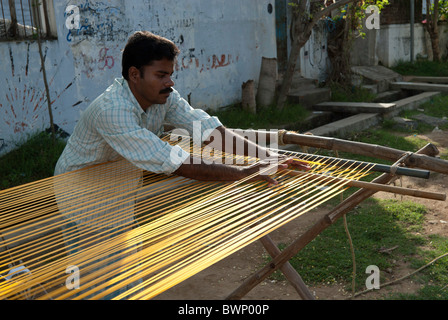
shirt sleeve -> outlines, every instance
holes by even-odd
[[[163,141],[156,135],[138,124],[138,116],[130,111],[117,108],[112,108],[100,112],[96,120],[96,126],[99,133],[114,150],[129,161],[138,167],[151,172],[170,174],[179,168],[182,163],[191,155],[178,146],[172,146],[167,142]]]
[[[216,116],[211,116],[202,109],[195,109],[184,99],[180,95],[175,89],[170,96],[170,101],[166,115],[165,120],[168,124],[175,126],[177,128],[181,128],[187,130],[193,137],[194,141],[204,142],[209,136],[212,130],[223,125]]]

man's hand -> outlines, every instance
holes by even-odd
[[[273,185],[278,185],[278,181],[270,176],[280,170],[286,169],[289,165],[287,164],[272,163],[268,161],[262,160],[255,164],[248,166],[243,169],[243,172],[248,176],[255,175],[247,181],[251,181],[264,180]]]
[[[277,162],[280,163],[290,165],[296,168],[296,169],[303,170],[307,171],[311,169],[311,168],[308,163],[303,161],[297,160],[293,158],[286,155],[282,155],[275,153],[270,153],[269,158],[272,159],[277,159]]]
[[[278,185],[278,181],[270,176],[278,171],[286,169],[291,165],[300,170],[305,170],[307,171],[311,169],[309,165],[305,162],[299,161],[287,156],[283,155],[274,154],[270,153],[270,160],[265,159],[260,161],[253,165],[247,167],[243,170],[248,176],[256,174],[256,175],[248,181],[264,180],[274,185]]]

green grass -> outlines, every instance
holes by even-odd
[[[372,102],[375,98],[377,96],[367,89],[362,87],[355,86],[349,87],[343,86],[337,83],[330,83],[329,86],[331,90],[331,100],[338,102]]]
[[[419,114],[424,113],[425,115],[441,119],[448,119],[448,96],[438,96],[423,104],[418,108],[419,110],[409,110],[401,112],[399,116],[410,119],[416,119],[415,116]],[[428,132],[433,130],[436,127],[433,125],[426,124],[419,120],[418,130],[413,130],[418,133]],[[438,127],[443,130],[448,130],[448,120],[447,123],[439,126]],[[425,110],[421,112],[420,110]]]
[[[241,105],[234,105],[215,111],[208,110],[207,112],[212,115],[217,116],[224,125],[229,128],[240,129],[270,129],[274,128],[277,129],[280,127],[304,121],[309,113],[305,108],[298,104],[288,104],[281,110],[273,106],[257,109],[257,113],[253,114],[242,109]]]
[[[430,300],[448,300],[448,291],[446,286],[442,286],[435,284],[427,285],[422,288],[415,294],[406,293],[394,294],[389,297],[389,300],[423,300],[427,301]]]
[[[413,134],[407,135],[399,134],[395,131],[387,129],[383,129],[381,126],[367,131],[356,132],[346,139],[370,144],[393,148],[399,150],[415,152],[427,144],[427,141]],[[372,157],[355,154],[356,153],[342,152],[334,153],[331,151],[322,150],[318,152],[321,154],[339,157],[339,158],[350,159],[361,161],[378,163],[383,164],[392,164],[391,161]]]
[[[420,300],[448,300],[448,258],[446,256],[438,260],[428,267],[424,269],[415,277],[417,281],[427,284],[416,293],[411,294],[407,293],[396,294],[389,297],[393,299]],[[427,240],[427,244],[429,248],[421,253],[421,259],[417,259],[413,261],[414,266],[416,269],[426,265],[438,257],[439,257],[448,252],[448,238],[437,235],[430,235]]]
[[[447,117],[448,119],[448,96],[446,95],[441,95],[443,96],[438,96],[434,98],[430,101],[423,104],[419,107],[419,109],[423,109],[426,115],[440,118]]]
[[[352,136],[352,140],[360,141],[371,144],[375,144],[400,150],[411,151],[416,151],[428,143],[424,140],[413,135],[399,135],[394,131],[380,128],[378,129],[374,129],[372,130],[359,132]]]
[[[441,152],[439,156],[440,156],[440,159],[444,160],[448,160],[448,149],[446,149],[442,152]]]
[[[369,199],[363,203],[353,212],[347,216],[347,223],[355,250],[357,274],[356,280],[358,290],[364,289],[365,281],[365,271],[368,265],[376,265],[383,271],[389,268],[393,268],[395,260],[411,259],[410,257],[419,253],[421,245],[426,243],[424,237],[416,233],[421,230],[426,210],[424,206],[411,202],[404,202],[397,200],[383,200]],[[324,284],[347,283],[351,282],[353,270],[353,263],[347,235],[345,231],[342,218],[324,231],[294,257],[289,261],[302,277],[307,284]],[[387,253],[382,253],[381,248],[397,248]],[[285,245],[278,246],[283,249]]]
[[[437,62],[424,60],[423,61],[407,62],[402,61],[397,63],[392,69],[396,72],[402,75],[427,76],[438,77],[448,77],[448,62],[446,61]]]
[[[379,127],[370,130],[353,133],[347,140],[351,140],[388,147],[400,150],[413,152],[417,151],[426,145],[429,142],[413,134],[406,135],[404,134],[399,134],[395,131]],[[392,161],[367,156],[359,155],[354,153],[344,152],[333,153],[332,151],[321,150],[318,154],[321,154],[340,158],[381,164],[392,165]],[[382,173],[376,172],[371,172],[371,174],[362,180],[371,181],[380,175]],[[343,192],[343,197],[345,198],[356,192],[357,189],[351,188]],[[329,204],[335,205],[338,201],[337,197],[329,200]]]
[[[5,189],[52,176],[57,161],[65,146],[65,142],[56,138],[55,143],[51,136],[45,132],[42,132],[31,136],[18,148],[8,153],[0,158],[0,189]]]

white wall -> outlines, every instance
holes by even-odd
[[[44,42],[45,64],[50,85],[50,92],[55,123],[71,134],[81,112],[117,77],[121,77],[121,52],[129,35],[138,30],[148,30],[173,40],[182,51],[178,61],[174,78],[176,89],[196,107],[213,109],[241,101],[241,84],[250,79],[258,81],[261,57],[276,58],[275,27],[275,13],[268,13],[268,4],[274,2],[269,0],[185,0],[181,1],[165,0],[102,0],[75,0],[67,1],[55,0],[54,5],[58,36],[57,40]],[[27,134],[49,128],[49,119],[37,45],[35,41],[0,42],[0,53],[2,61],[0,68],[0,136],[10,148],[16,142],[26,139]],[[75,5],[80,9],[81,23],[79,30],[68,30],[65,25],[66,19],[65,9],[69,5]],[[0,145],[0,154],[6,150]]]
[[[411,61],[411,37],[410,24],[393,24],[391,25],[382,25],[379,30],[366,30],[366,35],[365,39],[359,38],[356,40],[352,54],[352,63],[356,65],[376,65],[379,63],[387,67],[392,67],[401,61]],[[418,23],[414,25],[414,61],[419,55],[431,58],[431,52],[428,52],[428,47],[431,47],[430,39],[422,24]],[[447,54],[448,36],[448,26],[444,23],[440,28],[440,48],[443,56]]]
[[[301,50],[300,55],[300,73],[304,78],[320,80],[318,82],[324,81],[327,77],[331,66],[331,62],[328,56],[327,45],[327,39],[329,35],[328,25],[322,20],[313,28],[310,38]]]
[[[377,35],[376,42],[377,49],[376,50],[376,55],[379,61],[386,67],[392,67],[400,61],[411,61],[411,29],[410,24],[391,24],[393,25],[381,26],[381,27]],[[423,56],[427,54],[425,34],[423,26],[420,24],[414,24],[414,60],[419,55]]]

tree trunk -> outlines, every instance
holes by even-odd
[[[440,61],[441,59],[441,55],[439,43],[439,39],[438,32],[435,32],[430,35],[432,47],[433,55],[433,61]]]
[[[435,1],[434,2],[433,23],[433,33],[431,36],[432,45],[433,53],[433,61],[439,61],[441,60],[441,56],[439,44],[439,35],[438,26],[439,6],[439,1],[437,0]]]
[[[331,11],[347,4],[362,1],[360,0],[341,0],[329,6],[322,10],[312,14],[313,18],[310,21],[308,17],[308,12],[306,12],[306,5],[308,0],[297,0],[298,8],[294,21],[297,27],[293,29],[293,39],[290,54],[288,61],[286,70],[277,101],[277,106],[280,110],[283,108],[287,98],[293,77],[298,58],[299,58],[301,48],[306,44],[310,37],[314,27],[321,18],[331,13]]]
[[[308,0],[296,0],[295,4],[299,7],[293,12],[293,19],[292,38],[291,48],[288,60],[286,69],[281,86],[277,102],[277,106],[280,110],[284,107],[291,85],[298,58],[299,58],[301,49],[309,38],[311,34],[311,30],[308,36],[304,35],[304,30],[306,22],[306,18],[305,17],[307,13],[306,10]],[[301,40],[305,38],[305,41]]]
[[[277,106],[280,110],[283,108],[287,98],[287,95],[291,86],[292,80],[301,49],[309,38],[311,33],[307,36],[302,34],[300,37],[295,37],[292,43],[290,55],[288,61],[286,70],[281,87],[278,99]]]
[[[441,55],[439,43],[438,21],[439,9],[439,4],[438,0],[434,1],[434,9],[431,14],[431,4],[430,0],[426,0],[427,10],[426,18],[426,22],[425,26],[430,36],[431,42],[431,47],[433,54],[433,61],[441,61]]]

